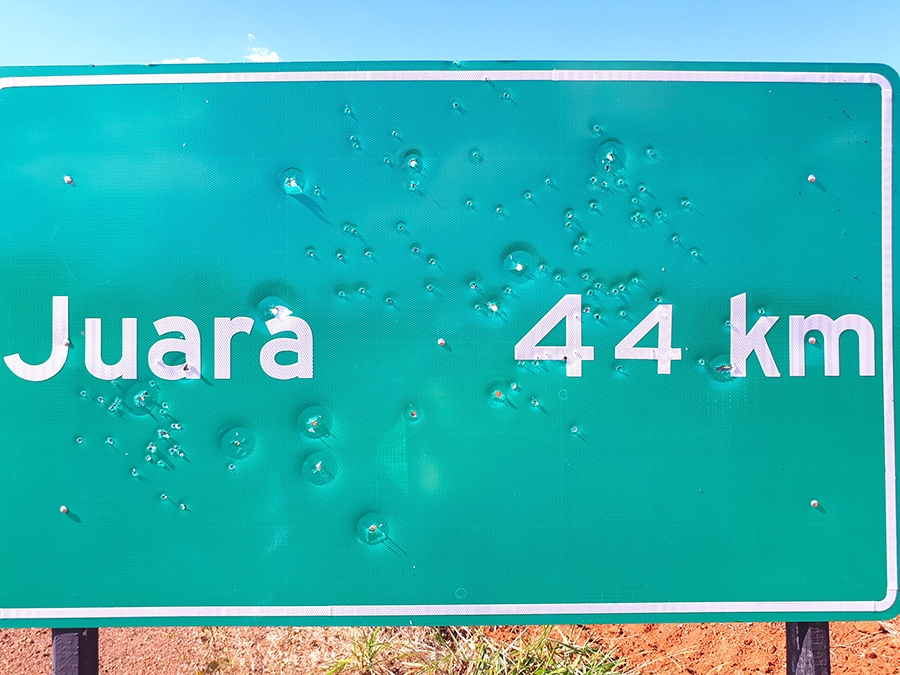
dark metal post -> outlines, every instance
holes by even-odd
[[[52,633],[52,675],[98,675],[99,663],[99,628],[53,628]]]
[[[787,622],[786,626],[787,646],[787,675],[831,675],[829,626],[828,622]]]

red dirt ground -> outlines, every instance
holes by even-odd
[[[136,675],[185,675],[287,673],[317,673],[350,653],[351,629],[291,628],[126,628],[100,630],[101,654],[100,673]],[[727,624],[704,624],[591,625],[560,629],[560,636],[593,641],[626,660],[628,674],[686,675],[772,673],[786,673],[784,624],[773,623]],[[833,675],[900,675],[900,619],[883,622],[831,623],[831,654]],[[51,631],[36,629],[9,629],[0,631],[0,672],[27,675],[48,675],[51,671]],[[494,627],[487,631],[493,638],[512,638],[523,630],[516,627]]]

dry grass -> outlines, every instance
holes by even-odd
[[[205,627],[197,630],[197,641],[202,647],[182,654],[182,660],[194,675],[233,675],[262,672],[283,675],[299,673],[319,673],[327,675],[604,675],[624,672],[624,666],[597,644],[572,639],[574,634],[565,634],[560,627],[506,628],[502,637],[493,637],[485,629],[477,627],[341,628],[270,628],[263,642],[248,640],[243,628]]]

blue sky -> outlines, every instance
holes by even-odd
[[[695,0],[686,2],[603,0],[561,3],[531,0],[492,2],[488,0],[345,2],[324,0],[247,3],[230,0],[155,0],[151,2],[31,0],[0,0],[0,65],[123,64],[198,59],[221,63],[254,60],[306,61],[476,59],[778,61],[833,62],[881,62],[900,70],[900,2],[896,0],[745,1]]]

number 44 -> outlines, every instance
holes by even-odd
[[[580,377],[582,373],[582,362],[594,360],[594,347],[582,345],[582,321],[581,296],[577,294],[567,294],[549,310],[515,346],[515,358],[519,360],[562,360],[566,362],[566,374],[570,377]],[[615,358],[623,359],[656,360],[659,374],[671,374],[671,361],[681,359],[681,348],[672,348],[672,304],[659,304],[615,346]],[[566,346],[544,346],[538,344],[564,319],[566,323]],[[656,326],[658,326],[657,347],[641,347],[636,345]]]

